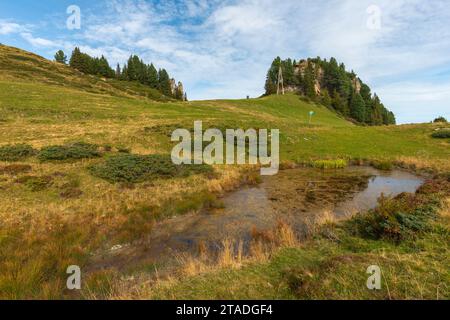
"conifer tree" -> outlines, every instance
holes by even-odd
[[[360,94],[356,92],[352,94],[350,101],[350,116],[354,119],[361,123],[365,123],[365,114],[366,114],[364,101]]]
[[[164,69],[160,69],[158,79],[159,77],[159,90],[165,95],[169,97],[172,96],[170,78],[166,70]]]
[[[159,81],[158,72],[154,65],[152,64],[151,63],[148,67],[148,85],[152,88],[157,89],[159,84]]]
[[[308,61],[307,67],[305,71],[304,80],[304,91],[306,95],[310,98],[315,98],[316,96],[315,83],[315,78],[314,74],[315,74],[312,62]]]
[[[55,55],[54,57],[56,62],[64,64],[67,64],[67,57],[63,51],[61,50],[59,50]]]

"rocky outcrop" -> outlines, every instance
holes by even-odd
[[[308,67],[308,62],[311,66],[315,73],[314,88],[317,95],[320,95],[322,91],[322,86],[324,75],[324,71],[322,67],[318,66],[315,62],[308,59],[309,60],[301,60],[296,64],[294,66],[294,72],[296,76],[300,75],[303,77],[305,76],[306,70]],[[355,75],[354,79],[352,81],[352,86],[357,93],[360,93],[362,84],[359,78]],[[301,89],[297,86],[293,85],[289,85],[284,89],[289,92],[297,92]]]
[[[357,93],[360,93],[362,86],[361,80],[357,77],[355,75],[355,77],[352,81],[352,85],[354,89]]]
[[[178,99],[185,101],[186,100],[186,96],[182,82],[179,81],[177,85],[176,80],[172,78],[170,81],[172,95]]]

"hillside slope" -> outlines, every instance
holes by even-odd
[[[136,82],[128,82],[109,79],[86,75],[65,65],[51,61],[32,53],[16,48],[3,45],[0,45],[0,80],[4,80],[30,82],[38,82],[43,84],[61,86],[82,90],[94,93],[106,93],[111,95],[128,96],[139,96],[149,98],[155,100],[168,100],[158,91],[147,87]]]
[[[202,120],[205,127],[228,128],[278,128],[281,133],[281,158],[284,163],[292,162],[305,163],[318,159],[381,160],[425,170],[450,171],[450,148],[447,140],[431,139],[431,133],[437,128],[446,124],[370,127],[355,126],[323,106],[309,103],[292,94],[284,96],[270,96],[258,99],[180,102],[176,101],[161,102],[140,96],[147,91],[139,87],[128,90],[123,84],[82,75],[70,69],[17,49],[0,46],[0,148],[10,144],[28,144],[34,151],[15,162],[0,161],[0,298],[16,299],[37,298],[72,298],[65,288],[67,265],[88,266],[94,254],[119,244],[138,243],[152,231],[154,220],[161,220],[171,216],[197,212],[205,206],[218,206],[217,196],[258,179],[250,175],[247,167],[215,166],[213,174],[209,171],[183,176],[156,177],[142,183],[112,183],[93,174],[90,167],[103,164],[112,157],[121,156],[118,172],[126,177],[133,173],[136,155],[169,155],[173,145],[169,136],[175,128],[192,128],[195,120]],[[76,142],[95,144],[101,152],[92,157],[57,160],[48,157]],[[100,284],[110,275],[106,272],[92,275],[93,290],[108,291]],[[141,261],[139,266],[130,265],[130,269],[153,270],[153,266]],[[49,147],[44,158],[34,154],[42,148]],[[309,111],[316,112],[310,124]],[[11,148],[4,148],[3,154],[7,154]],[[257,280],[265,280],[262,274]]]

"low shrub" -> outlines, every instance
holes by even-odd
[[[450,138],[450,129],[442,129],[437,131],[432,134],[432,137],[438,139],[445,139]]]
[[[381,197],[377,208],[368,212],[367,214],[361,214],[353,217],[348,223],[353,231],[354,229],[361,236],[373,239],[384,239],[393,241],[397,243],[407,239],[413,239],[430,228],[430,222],[437,217],[438,212],[440,205],[438,198],[432,197],[426,200],[415,195],[403,194],[398,197],[393,199]]]
[[[34,150],[32,146],[25,144],[18,144],[14,145],[7,145],[0,147],[0,161],[8,161],[13,162],[23,160],[34,155],[36,151]]]
[[[447,119],[441,116],[442,117],[439,117],[434,120],[434,123],[447,123]]]
[[[336,159],[338,160],[318,160],[311,162],[311,166],[315,168],[324,169],[340,169],[345,168],[348,166],[348,162],[346,160],[340,159]]]
[[[80,142],[76,143],[60,146],[49,146],[41,149],[38,155],[38,159],[43,162],[48,161],[78,160],[81,159],[101,157],[99,150],[97,145]]]
[[[98,177],[106,180],[112,183],[126,182],[131,183],[137,183],[156,178],[168,178],[180,176],[187,176],[191,174],[202,173],[207,173],[212,171],[212,167],[205,165],[182,165],[178,166],[173,163],[170,156],[166,155],[147,155],[121,154],[109,158],[102,163],[94,165],[89,168],[91,174]]]

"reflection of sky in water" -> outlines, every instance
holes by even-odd
[[[406,172],[398,171],[394,171],[390,173],[384,173],[382,175],[371,178],[367,189],[359,193],[353,198],[339,205],[334,211],[337,216],[344,216],[350,214],[375,208],[377,206],[378,198],[383,194],[386,196],[394,197],[402,193],[414,193],[424,181],[419,178]]]

